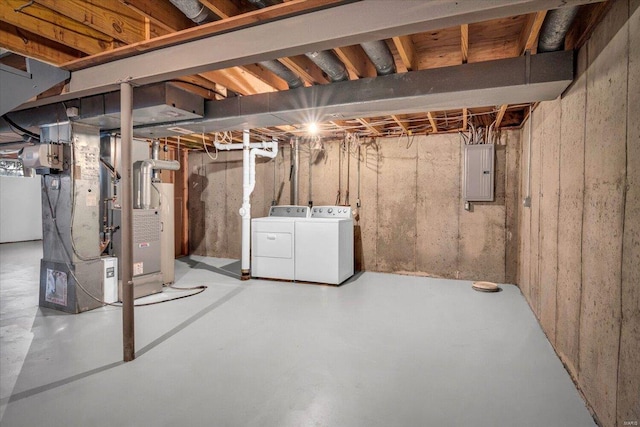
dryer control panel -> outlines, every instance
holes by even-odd
[[[305,218],[309,216],[309,206],[282,205],[280,206],[274,206],[270,207],[269,217],[290,217]]]
[[[352,212],[350,206],[314,206],[311,211],[311,218],[352,218]]]

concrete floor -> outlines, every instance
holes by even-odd
[[[592,418],[517,287],[505,284],[501,293],[489,294],[472,291],[469,282],[366,272],[340,287],[296,284],[255,280],[241,282],[234,278],[237,263],[230,260],[191,256],[176,261],[177,286],[205,284],[210,287],[199,296],[136,309],[137,360],[122,364],[120,309],[109,306],[75,316],[37,307],[40,241],[0,245],[0,333],[2,426],[179,426],[457,426],[595,426]]]

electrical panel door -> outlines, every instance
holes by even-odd
[[[463,188],[463,199],[470,202],[479,201],[494,201],[494,144],[479,144],[477,145],[464,145],[464,165]]]

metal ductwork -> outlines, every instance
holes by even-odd
[[[170,0],[182,13],[198,25],[207,23],[218,19],[218,17],[210,12],[199,0]],[[259,64],[285,81],[291,89],[303,86],[302,80],[290,70],[278,61],[274,60],[260,62]],[[248,0],[254,5],[259,8],[263,8],[274,4],[269,0]]]
[[[274,5],[274,4],[279,3],[279,1],[265,0],[248,0],[251,4],[258,8],[263,8]]]
[[[333,82],[348,80],[349,77],[345,66],[333,52],[329,51],[306,52],[305,55],[321,69],[329,78]],[[260,64],[288,82],[289,88],[294,88],[302,86],[302,82],[294,73],[277,61],[265,61]],[[248,1],[258,8],[264,8],[280,2],[280,0],[250,0]],[[288,78],[284,72],[290,73],[292,76]],[[290,79],[295,76],[295,80]],[[295,87],[292,83],[297,84]],[[276,62],[276,64],[271,63]]]
[[[196,133],[308,123],[310,116],[318,122],[333,120],[346,120],[359,117],[373,117],[455,109],[465,104],[470,108],[494,105],[526,103],[556,99],[574,79],[574,56],[571,50],[437,68],[323,85],[318,85],[287,91],[280,91],[207,102],[205,118],[135,128],[135,137],[158,138],[178,135],[182,129]]]
[[[297,88],[303,86],[303,81],[294,73],[280,62],[276,60],[265,61],[259,62],[259,64],[279,77],[286,81],[290,89]]]
[[[547,14],[543,23],[539,37],[538,50],[539,53],[559,51],[563,49],[566,35],[578,11],[579,6],[574,6],[551,10]]]
[[[395,72],[395,66],[394,59],[386,43],[381,40],[375,41],[365,42],[361,44],[361,46],[376,68],[378,75],[387,75]]]
[[[332,51],[318,51],[314,52],[308,52],[304,54],[328,75],[330,80],[333,82],[348,80],[348,74],[345,66]]]
[[[170,0],[171,3],[190,19],[194,22],[199,25],[217,20],[218,18],[198,0]]]

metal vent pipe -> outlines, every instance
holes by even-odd
[[[271,0],[248,0],[249,2],[250,3],[258,8],[263,8],[274,5],[274,4],[278,3]]]
[[[171,0],[169,1],[186,16],[198,25],[214,21],[218,19],[215,15],[211,13],[209,9],[204,6],[199,0]]]
[[[199,25],[214,21],[219,19],[216,15],[212,13],[198,0],[170,0],[182,13],[194,22]],[[302,80],[294,73],[278,61],[274,60],[259,62],[262,66],[284,80],[287,84],[289,88],[295,88],[303,86]],[[253,4],[259,8],[263,8],[272,5],[271,0],[248,0]]]
[[[574,6],[551,10],[547,13],[541,29],[538,46],[538,53],[559,51],[563,49],[565,37],[578,11],[579,6]]]
[[[378,75],[386,75],[394,73],[395,67],[394,59],[386,43],[381,40],[376,41],[362,42],[361,46],[376,68]]]
[[[332,82],[348,80],[348,74],[345,66],[332,51],[317,51],[315,52],[308,52],[304,54],[325,72]]]
[[[277,60],[269,60],[265,61],[259,62],[259,64],[279,77],[283,79],[287,83],[289,88],[292,89],[297,88],[303,86],[303,81],[293,72]]]

